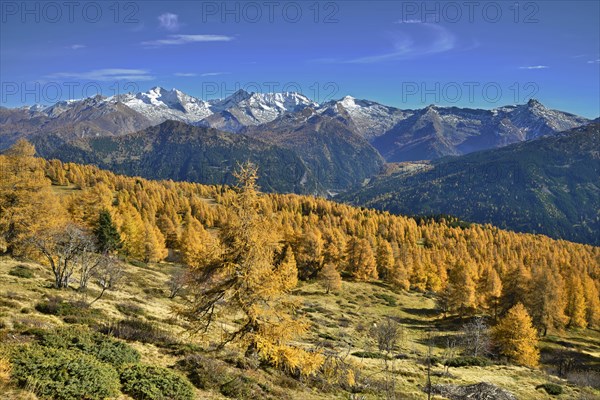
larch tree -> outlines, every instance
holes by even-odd
[[[28,238],[35,237],[37,233],[51,230],[65,223],[65,212],[55,196],[50,192],[51,181],[47,179],[41,164],[43,160],[35,158],[35,147],[25,140],[19,140],[0,157],[0,252],[6,251],[18,255],[22,255],[23,246]]]
[[[589,327],[598,328],[600,325],[600,296],[599,291],[593,279],[589,275],[585,275],[583,282],[584,291],[584,295],[586,302],[586,320]]]
[[[586,304],[583,285],[581,280],[576,274],[571,274],[570,278],[567,282],[567,302],[566,313],[569,319],[568,327],[573,328],[584,328],[587,326],[586,311]]]
[[[339,291],[342,287],[342,280],[340,274],[333,263],[326,263],[318,273],[318,278],[321,285],[326,290],[326,294],[328,294],[332,291]]]
[[[315,227],[310,227],[294,241],[293,248],[295,249],[296,259],[300,279],[307,279],[314,278],[323,265],[323,255],[324,241],[321,232]]]
[[[477,284],[477,302],[479,306],[486,310],[491,314],[495,321],[498,316],[498,311],[501,295],[502,297],[502,280],[494,268],[490,264],[483,266],[480,278]]]
[[[500,354],[506,357],[511,361],[517,364],[529,367],[537,367],[539,363],[539,350],[537,346],[538,341],[536,329],[534,328],[531,317],[525,308],[521,303],[518,303],[511,308],[492,330],[492,335],[494,343],[498,348]]]
[[[539,328],[544,337],[547,333],[548,329],[561,329],[567,324],[568,320],[565,311],[567,304],[566,292],[564,286],[564,282],[558,271],[553,271],[548,268],[539,268],[533,273],[532,284],[532,292],[536,294],[531,297],[531,314],[534,325]]]
[[[123,242],[122,249],[126,255],[141,260],[145,258],[145,224],[138,211],[129,203],[127,204],[119,204],[118,212],[118,216],[121,222],[119,231]]]
[[[387,240],[379,239],[377,243],[376,259],[377,267],[378,274],[380,279],[388,279],[392,275],[395,265],[395,261],[393,252],[391,244]]]
[[[185,264],[194,268],[200,268],[211,263],[215,258],[219,256],[220,249],[218,240],[209,233],[198,220],[188,213],[184,219],[184,225],[179,242],[179,247],[182,259]]]
[[[354,237],[348,242],[346,253],[346,260],[347,266],[346,270],[352,275],[352,277],[358,280],[366,281],[370,279],[377,279],[377,266],[375,257],[371,246],[368,240]]]
[[[159,229],[154,225],[148,221],[144,221],[144,245],[143,262],[158,262],[167,257],[168,253],[165,243],[164,237]]]
[[[296,316],[294,311],[298,304],[288,294],[297,285],[297,269],[292,247],[280,245],[282,238],[272,221],[272,215],[262,210],[256,184],[257,168],[248,163],[241,166],[235,176],[239,182],[234,200],[230,203],[230,213],[225,224],[221,227],[220,238],[222,249],[221,255],[211,263],[200,268],[192,268],[189,285],[190,303],[179,312],[191,323],[195,330],[206,332],[224,315],[239,315],[241,321],[235,328],[225,329],[221,332],[224,344],[235,341],[246,348],[246,354],[256,354],[264,360],[274,365],[299,374],[313,374],[323,362],[323,357],[318,353],[309,352],[292,345],[291,341],[307,331],[309,325],[305,320]]]
[[[447,311],[454,312],[458,312],[461,316],[471,312],[475,309],[477,304],[476,297],[476,285],[474,279],[474,269],[471,264],[463,262],[459,262],[449,271],[448,278],[448,284],[441,294],[441,299]]]

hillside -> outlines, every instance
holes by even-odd
[[[197,127],[174,121],[167,121],[159,125],[128,135],[117,137],[97,137],[65,142],[56,137],[39,138],[34,141],[40,155],[68,162],[91,163],[118,173],[154,179],[169,179],[210,184],[230,184],[234,183],[232,173],[238,163],[249,161],[256,163],[263,173],[259,183],[263,190],[267,191],[307,193],[322,192],[323,190],[303,161],[291,151],[245,136],[219,131],[211,128]]]
[[[459,157],[442,159],[431,163],[407,164],[398,172],[376,178],[364,187],[354,192],[343,194],[339,199],[358,205],[366,206],[401,214],[418,215],[447,214],[456,216],[464,220],[481,223],[490,223],[499,227],[522,232],[541,233],[552,237],[599,245],[600,219],[600,187],[597,182],[600,171],[600,158],[597,151],[600,146],[599,124],[592,124],[551,137],[547,137],[508,146],[500,149],[480,152]]]
[[[422,399],[429,393],[502,391],[504,398],[543,399],[559,389],[565,397],[590,399],[599,396],[600,248],[535,235],[510,232],[487,225],[462,225],[453,220],[421,221],[308,196],[259,193],[254,185],[255,171],[248,163],[237,170],[237,187],[205,186],[186,182],[156,181],[121,176],[90,166],[34,159],[35,148],[21,141],[0,158],[0,248],[4,254],[0,260],[0,388],[14,399],[59,398],[77,400],[82,392],[93,398],[145,399],[144,390],[154,391],[151,398],[219,398],[312,399],[360,397],[371,399],[390,397]],[[513,342],[526,347],[528,358],[510,351]],[[498,336],[504,323],[512,328],[505,336]],[[472,330],[481,338],[473,344]],[[522,314],[516,325],[511,318]]]
[[[352,392],[359,392],[366,400],[385,398],[385,387],[392,382],[402,399],[425,399],[426,395],[419,388],[426,385],[426,364],[422,362],[428,350],[422,341],[428,330],[438,336],[432,352],[443,360],[447,351],[443,337],[457,335],[460,322],[446,323],[431,298],[412,292],[400,292],[379,283],[344,282],[341,292],[327,295],[322,288],[313,283],[302,283],[293,294],[302,304],[300,312],[309,318],[313,326],[311,334],[304,339],[307,346],[319,346],[331,353],[345,355],[345,361],[359,371],[356,388],[344,390],[319,379],[299,381],[269,368],[260,367],[231,350],[207,351],[205,339],[182,334],[186,327],[184,322],[172,316],[172,306],[184,302],[180,297],[168,299],[170,272],[180,270],[181,266],[171,264],[127,265],[125,272],[128,283],[113,291],[90,309],[80,308],[80,295],[72,291],[57,294],[71,308],[56,315],[36,310],[49,299],[56,299],[57,291],[46,287],[52,275],[43,265],[21,262],[4,256],[0,260],[0,312],[4,345],[14,345],[20,341],[33,339],[36,332],[58,328],[74,329],[74,314],[85,315],[86,323],[92,325],[137,320],[142,321],[141,328],[151,327],[155,333],[151,335],[137,332],[125,342],[141,354],[141,362],[185,373],[184,361],[200,360],[205,367],[198,368],[196,382],[201,382],[201,387],[194,390],[195,398],[215,400],[256,398],[278,400],[348,399]],[[548,376],[543,372],[515,366],[493,365],[482,367],[451,367],[449,376],[440,376],[445,368],[439,364],[433,367],[432,384],[467,385],[485,381],[508,390],[522,400],[556,399],[536,387],[549,381],[559,383],[565,393],[557,398],[593,399],[600,391],[582,387]],[[542,344],[544,357],[550,359],[566,350],[577,356],[577,366],[596,366],[600,364],[599,338],[597,330],[584,333],[571,333],[547,338]],[[361,352],[374,357],[379,354],[376,343],[368,333],[368,327],[386,320],[390,315],[403,326],[403,338],[394,351],[398,358],[388,363],[391,373],[386,371],[383,359],[360,357]],[[18,389],[3,387],[5,399],[35,399],[32,394]],[[30,273],[30,277],[14,276],[17,267]],[[94,286],[86,295],[93,298],[98,289]],[[122,400],[132,398],[121,395]]]
[[[288,114],[273,121],[256,127],[249,127],[241,131],[245,134],[293,151],[304,160],[320,183],[334,193],[346,190],[361,183],[366,179],[379,172],[384,163],[377,151],[361,136],[355,133],[353,129],[335,118],[318,114],[313,108],[306,108],[302,113]]]

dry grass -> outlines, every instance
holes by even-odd
[[[366,399],[381,398],[381,394],[369,388],[379,388],[386,380],[395,382],[397,393],[408,399],[427,398],[419,388],[425,385],[426,368],[422,361],[427,352],[426,337],[430,331],[435,335],[451,335],[455,333],[436,310],[434,299],[418,293],[395,292],[385,284],[344,282],[340,293],[326,295],[321,287],[315,283],[301,283],[294,293],[303,305],[300,310],[312,323],[312,328],[303,345],[308,347],[317,345],[329,352],[336,352],[360,371],[362,382],[370,386],[360,394]],[[134,305],[141,310],[139,318],[151,322],[180,341],[205,347],[211,342],[218,341],[218,331],[204,338],[185,335],[184,322],[175,318],[171,309],[182,299],[167,299],[167,281],[173,265],[164,263],[139,267],[128,264],[123,285],[117,290],[109,292],[92,307],[104,313],[106,319],[116,321],[129,317],[118,310],[124,304]],[[7,257],[0,257],[0,326],[6,330],[34,327],[43,328],[64,323],[59,317],[41,314],[34,309],[35,304],[50,295],[58,295],[72,301],[81,300],[83,295],[72,289],[58,291],[50,287],[51,272],[39,264],[18,261]],[[582,389],[550,376],[541,371],[512,366],[494,365],[486,367],[450,368],[450,376],[444,376],[442,365],[433,367],[433,383],[469,384],[484,381],[498,385],[514,393],[519,399],[528,400],[552,398],[542,391],[534,389],[537,385],[551,381],[561,384],[566,392],[560,398],[578,398]],[[386,363],[379,359],[356,357],[350,354],[360,351],[378,352],[377,345],[369,333],[370,327],[388,317],[393,318],[403,326],[403,338],[393,352],[403,357]],[[587,362],[600,362],[600,335],[598,331],[583,330],[565,332],[546,338],[542,343],[543,349],[556,350],[566,346],[584,355]],[[142,354],[142,362],[168,367],[174,366],[179,357],[169,350],[160,346],[135,342],[130,344]],[[300,383],[295,388],[283,388],[292,399],[347,399],[350,393],[339,390],[323,392]],[[272,385],[278,381],[279,372],[259,369],[242,371],[257,381]],[[28,392],[4,387],[4,399],[36,399]],[[27,279],[7,274],[14,266],[24,264],[34,273],[34,277]],[[197,399],[226,399],[219,392],[197,391]],[[0,354],[0,384],[6,381],[9,371]],[[445,350],[441,340],[433,349],[433,356],[443,357]],[[589,398],[600,397],[600,391],[583,390],[591,393]],[[235,316],[229,316],[225,325],[235,324]],[[87,296],[92,298],[98,289],[92,286]]]

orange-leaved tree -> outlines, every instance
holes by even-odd
[[[536,367],[539,362],[539,350],[537,346],[538,340],[536,329],[533,326],[532,320],[529,314],[525,308],[521,303],[516,303],[507,313],[494,328],[492,332],[495,345],[497,346],[501,355],[505,356],[514,363],[529,367]]]
[[[224,344],[234,341],[245,347],[247,354],[256,354],[265,361],[294,373],[307,375],[316,372],[324,360],[319,353],[307,351],[291,344],[293,340],[308,330],[309,323],[294,314],[297,303],[288,293],[297,285],[297,267],[291,247],[282,245],[280,236],[270,214],[261,207],[256,185],[257,170],[254,165],[247,163],[242,165],[236,175],[238,183],[236,194],[229,205],[229,214],[226,222],[220,229],[221,254],[208,264],[197,266],[191,265],[190,303],[179,312],[190,321],[196,330],[208,332],[215,327],[215,322],[226,316],[233,316],[237,318],[236,324],[220,332]]]

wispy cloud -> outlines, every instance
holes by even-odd
[[[225,42],[233,40],[234,38],[230,36],[220,35],[203,34],[187,35],[169,35],[168,38],[150,41],[145,41],[140,44],[151,47],[158,47],[168,45],[180,45],[192,43],[207,42]]]
[[[167,12],[158,16],[159,26],[161,28],[165,29],[169,31],[175,31],[179,30],[180,26],[181,26],[178,19],[178,15],[177,14],[169,13]]]
[[[586,62],[589,64],[596,64],[600,63],[600,59],[595,59],[597,60],[590,60]]]
[[[533,66],[523,66],[519,67],[519,69],[528,70],[534,70],[547,69],[551,67],[544,65],[535,65]]]
[[[206,73],[202,73],[201,76],[204,77],[213,76],[217,76],[227,74],[227,72],[208,72]]]
[[[88,47],[87,46],[82,44],[74,44],[69,46],[68,47],[68,48],[74,50],[78,50],[84,48]]]
[[[136,81],[146,81],[153,80],[156,78],[150,75],[150,72],[146,70],[136,69],[126,69],[115,68],[111,69],[101,69],[84,72],[57,72],[47,76],[56,79],[61,79],[65,78],[72,79],[78,79],[94,81],[117,81],[121,80]]]
[[[348,60],[341,62],[350,63],[375,63],[389,61],[410,59],[433,54],[445,52],[453,49],[456,45],[456,38],[449,30],[437,24],[425,23],[410,20],[401,22],[402,24],[408,24],[403,31],[393,33],[392,45],[392,49],[385,53],[361,57]]]
[[[176,76],[181,77],[194,77],[198,75],[195,73],[190,73],[178,72],[173,74]]]
[[[414,19],[411,19],[407,20],[399,20],[394,23],[401,24],[412,24],[423,23],[423,21],[422,20]]]

